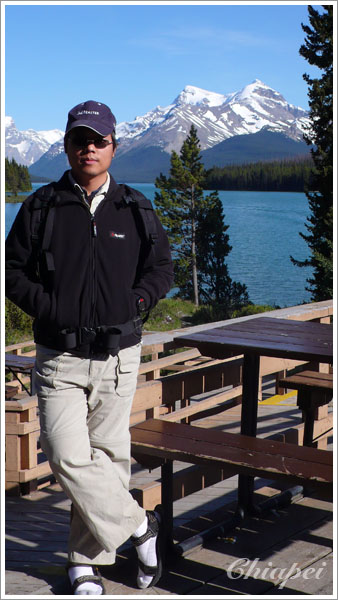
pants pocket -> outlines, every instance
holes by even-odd
[[[141,343],[137,344],[137,345],[124,349],[119,352],[118,359],[117,373],[116,394],[122,397],[128,397],[134,394],[136,389],[138,372],[140,361]]]
[[[34,375],[35,379],[35,383],[38,392],[44,388],[48,389],[49,388],[55,389],[55,383],[63,358],[63,353],[58,352],[58,351],[41,346],[37,346],[36,358]]]

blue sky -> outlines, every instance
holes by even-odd
[[[43,2],[38,4],[2,2],[5,13],[5,113],[13,118],[19,130],[64,129],[68,110],[77,103],[90,99],[102,101],[111,107],[118,121],[132,120],[158,105],[165,106],[171,103],[187,84],[224,94],[238,91],[257,78],[281,93],[287,101],[303,108],[308,109],[307,86],[301,74],[319,75],[318,71],[310,66],[298,53],[305,36],[300,23],[308,24],[307,3],[268,2],[264,3],[191,2],[186,5],[178,1],[166,6],[159,2],[126,4],[110,2],[76,3],[53,3]],[[319,11],[320,3],[313,3]]]

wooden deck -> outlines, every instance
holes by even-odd
[[[270,512],[262,518],[248,518],[241,529],[237,528],[225,537],[211,540],[182,557],[170,558],[158,587],[145,591],[135,587],[135,552],[128,543],[121,548],[115,565],[101,568],[107,595],[122,596],[153,595],[193,595],[296,595],[303,594],[319,596],[334,594],[332,521],[333,505],[326,497],[301,497],[290,505]],[[70,595],[70,591],[64,569],[66,560],[70,502],[57,484],[52,484],[27,496],[6,498],[6,572],[2,580],[3,594],[18,596]],[[179,541],[233,513],[236,497],[237,475],[176,501],[174,505],[175,540]],[[293,397],[289,394],[278,403],[260,404],[258,435],[270,435],[300,423],[300,412]],[[239,431],[240,407],[236,407],[194,424],[232,432]],[[150,473],[134,463],[132,471],[131,489],[159,478],[159,468]],[[272,482],[256,478],[256,491],[257,501],[277,493],[279,488]],[[291,578],[297,568],[298,577]],[[332,437],[328,446],[332,449]]]

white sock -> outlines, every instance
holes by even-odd
[[[157,536],[151,538],[136,548],[139,559],[147,566],[157,566],[156,544]],[[145,575],[140,567],[139,569],[137,579],[138,586],[140,589],[144,589],[148,587],[154,577]],[[148,518],[146,517],[143,523],[139,527],[134,534],[134,536],[139,537],[144,534],[147,530],[148,524]],[[157,520],[160,516],[156,513]]]
[[[102,595],[102,587],[94,582],[84,582],[78,586],[73,595]],[[72,584],[78,577],[86,575],[94,575],[93,568],[89,566],[85,566],[78,565],[69,568],[68,573],[71,583]]]

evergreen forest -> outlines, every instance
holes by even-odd
[[[261,162],[238,165],[231,165],[224,167],[214,167],[207,171],[204,185],[204,189],[227,190],[264,191],[299,192],[304,192],[306,188],[311,188],[311,169],[313,166],[311,155],[305,157],[281,161]]]
[[[19,164],[13,159],[9,160],[7,157],[5,160],[5,191],[10,193],[16,196],[18,192],[23,192],[30,191],[32,188],[29,172],[27,167]]]

